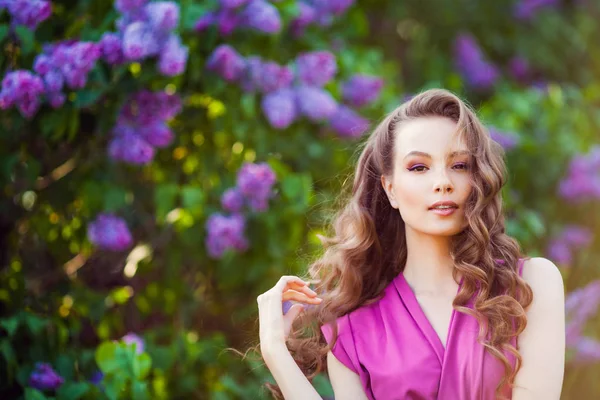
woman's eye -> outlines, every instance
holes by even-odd
[[[418,165],[408,169],[410,170],[408,171],[412,171],[423,172],[426,167],[423,165]]]
[[[465,170],[468,169],[468,165],[465,163],[459,163],[454,166],[456,168]]]

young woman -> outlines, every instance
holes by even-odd
[[[491,137],[472,110],[451,92],[437,89],[423,92],[391,112],[368,137],[357,164],[350,199],[334,220],[334,237],[322,239],[327,251],[309,267],[310,280],[317,292],[310,289],[308,281],[286,275],[271,289],[258,297],[261,353],[277,384],[268,386],[277,398],[305,400],[320,398],[309,381],[326,368],[337,399],[428,399],[451,400],[510,398],[514,400],[535,399],[559,399],[563,380],[565,343],[564,290],[561,275],[555,265],[545,258],[524,258],[516,241],[505,233],[501,194],[506,174],[502,148]],[[284,316],[281,301],[295,302]]]

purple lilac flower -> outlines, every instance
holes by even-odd
[[[244,74],[241,76],[240,83],[244,91],[249,92],[260,91],[264,93],[268,93],[280,89],[289,87],[293,80],[293,74],[289,67],[280,65],[272,61],[264,62],[260,57],[252,56],[246,59]]]
[[[261,106],[264,114],[271,126],[277,129],[285,129],[297,118],[297,110],[295,94],[293,90],[288,88],[284,88],[266,95],[262,99]]]
[[[572,263],[572,253],[577,250],[586,247],[590,245],[593,239],[593,232],[587,228],[571,224],[566,226],[559,235],[551,240],[548,246],[548,253],[550,257],[560,264],[567,266]]]
[[[52,6],[50,1],[42,0],[13,0],[6,3],[6,6],[12,18],[12,23],[18,25],[23,25],[32,30],[36,29],[37,25],[49,18],[52,12]]]
[[[268,206],[268,200],[273,196],[272,188],[276,181],[276,176],[274,172],[267,163],[245,163],[238,172],[237,179],[237,187],[244,196],[250,207],[253,211],[262,212],[266,210]]]
[[[159,1],[150,3],[145,6],[145,10],[148,17],[150,26],[156,30],[169,32],[176,28],[179,22],[179,16],[180,14],[179,5],[170,1]]]
[[[139,135],[149,144],[154,147],[158,148],[162,148],[166,147],[172,143],[174,137],[173,133],[169,128],[164,122],[155,122],[153,123],[139,127]]]
[[[336,111],[338,105],[328,92],[316,87],[302,85],[295,88],[298,107],[301,113],[313,121],[319,121],[329,119]]]
[[[369,127],[369,122],[364,118],[348,107],[341,105],[338,106],[336,111],[329,120],[330,125],[340,136],[354,138],[361,136]]]
[[[482,51],[473,37],[468,34],[460,34],[456,39],[454,47],[454,53],[455,63],[458,69],[468,84],[476,88],[487,89],[494,85],[499,77],[499,73],[496,67],[486,60]]]
[[[121,38],[117,33],[105,32],[102,37],[99,43],[101,50],[103,59],[110,65],[117,65],[122,63],[124,60],[124,58]]]
[[[558,6],[559,0],[521,0],[515,5],[514,12],[514,16],[519,19],[528,20],[534,17],[541,9],[546,8]]]
[[[600,341],[589,337],[580,337],[574,347],[575,347],[576,352],[574,360],[575,364],[586,364],[595,363],[600,361]]]
[[[215,13],[209,12],[200,17],[195,23],[194,26],[194,30],[197,32],[201,32],[205,30],[210,26],[214,25],[217,21],[217,16]]]
[[[492,139],[493,140],[498,143],[506,150],[510,150],[516,147],[519,143],[519,137],[514,134],[501,131],[494,127],[490,127],[489,132]]]
[[[373,76],[357,74],[352,77],[342,85],[342,94],[344,101],[353,106],[357,107],[361,107],[376,100],[379,96],[383,85],[383,79]]]
[[[297,36],[301,35],[306,27],[316,21],[317,13],[316,9],[311,5],[301,1],[297,3],[299,12],[297,16],[291,23],[290,27],[294,35]]]
[[[321,12],[327,12],[336,15],[340,15],[346,12],[349,7],[354,3],[354,0],[335,0],[323,1],[313,0],[313,4],[317,5],[317,6]]]
[[[600,146],[596,145],[589,150],[588,154],[581,154],[574,157],[571,161],[567,175],[559,184],[558,191],[561,197],[567,200],[578,202],[600,199]]]
[[[247,0],[220,0],[220,3],[222,7],[230,9],[234,9],[240,7],[244,5],[249,1]]]
[[[223,194],[221,198],[221,204],[224,209],[229,212],[235,213],[239,213],[242,209],[244,204],[244,197],[242,193],[238,189],[234,187],[226,190]]]
[[[88,225],[87,233],[89,241],[100,248],[115,251],[120,251],[129,247],[132,243],[132,236],[124,220],[109,213],[102,213],[97,216],[95,220]]]
[[[179,37],[175,35],[171,35],[161,51],[159,62],[159,70],[163,76],[175,76],[184,72],[188,56],[188,48],[182,45]]]
[[[47,97],[48,101],[49,102],[51,107],[55,109],[59,108],[63,106],[66,100],[66,95],[61,92],[50,92],[52,93],[47,93]]]
[[[509,62],[508,68],[510,73],[512,77],[518,81],[522,82],[526,80],[529,74],[530,67],[528,62],[525,58],[521,57],[513,57]]]
[[[142,8],[149,0],[115,0],[114,6],[116,10],[122,13],[127,14],[132,14],[137,12],[142,9]]]
[[[568,347],[574,347],[580,339],[584,327],[589,319],[597,313],[600,302],[600,280],[596,280],[567,294],[565,301],[565,305],[567,332],[566,342]]]
[[[156,37],[150,26],[143,22],[140,21],[129,24],[125,30],[123,38],[123,53],[126,58],[131,61],[140,60],[153,55],[157,54],[160,48]]]
[[[29,386],[36,389],[43,391],[48,390],[54,390],[61,386],[64,382],[64,379],[54,370],[50,364],[46,363],[36,363],[34,371],[31,374],[29,378]]]
[[[335,56],[331,53],[327,51],[314,51],[316,52],[304,53],[299,55],[296,60],[296,72],[301,82],[308,85],[321,87],[331,80],[335,75],[337,71],[337,66]]]
[[[241,15],[244,26],[268,33],[277,33],[281,30],[282,22],[278,10],[271,4],[263,0],[251,0],[251,2],[246,6]]]
[[[135,350],[137,354],[140,354],[144,352],[145,347],[144,340],[138,335],[134,333],[130,332],[129,332],[121,338],[121,341],[128,345],[133,344],[135,345]]]
[[[141,165],[147,164],[153,160],[155,153],[154,148],[138,134],[132,132],[128,132],[122,135],[115,135],[109,144],[108,153],[111,158],[116,161],[121,161],[132,164]]]
[[[238,54],[231,46],[224,44],[215,49],[209,58],[206,65],[207,69],[215,72],[224,79],[230,82],[234,82],[240,78],[244,72],[245,64],[243,57]]]
[[[24,70],[17,70],[7,74],[2,81],[2,87],[0,93],[0,109],[7,109],[15,105],[22,115],[27,118],[31,118],[37,111],[41,102],[40,98],[44,93],[44,82],[39,76],[35,75],[28,71]]]
[[[39,54],[34,61],[34,66],[33,68],[36,73],[40,75],[44,75],[48,73],[52,67],[52,61],[48,55],[44,54]]]
[[[146,125],[155,123],[160,121],[164,121],[172,118],[180,112],[182,107],[181,100],[177,95],[164,92],[154,92],[147,90],[141,90],[130,97],[121,111],[119,118],[125,123],[141,125]]]
[[[209,256],[214,259],[222,258],[224,251],[230,250],[245,251],[249,245],[248,240],[244,237],[244,233],[246,221],[244,216],[240,214],[234,214],[230,216],[225,216],[216,212],[208,218],[206,225],[207,232],[206,245]]]
[[[228,9],[223,9],[216,15],[216,23],[218,26],[219,33],[224,36],[230,35],[241,23],[241,18],[239,14],[232,10]]]

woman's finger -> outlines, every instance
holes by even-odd
[[[310,297],[316,297],[317,293],[307,286],[298,285],[296,284],[291,284],[293,285],[288,285],[289,287],[284,290],[284,294],[287,290],[295,290],[303,293]]]
[[[282,294],[282,301],[293,300],[299,302],[311,304],[320,304],[322,301],[322,299],[315,297],[310,297],[303,293],[293,290],[288,290]]]

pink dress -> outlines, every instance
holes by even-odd
[[[332,351],[338,360],[359,375],[364,391],[369,399],[386,400],[398,399],[455,400],[495,400],[495,390],[505,372],[502,363],[489,353],[477,341],[479,328],[477,319],[454,310],[452,314],[445,348],[421,308],[405,277],[401,272],[385,289],[384,297],[377,302],[360,308],[338,319],[338,339]],[[321,328],[329,344],[332,337],[332,328],[326,324]],[[515,361],[511,354],[505,354],[514,367]],[[522,275],[523,259],[521,259],[518,272]],[[510,389],[506,389],[505,396],[511,398]],[[511,343],[516,346],[516,338]]]

